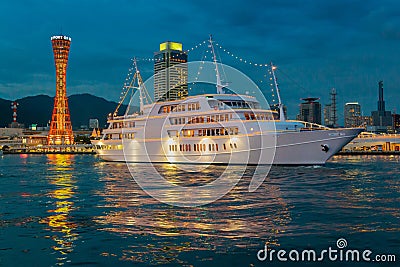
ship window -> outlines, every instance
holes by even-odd
[[[247,120],[251,119],[250,118],[248,113],[244,113],[245,119]]]
[[[226,149],[226,144],[224,142],[223,147],[225,151]]]
[[[201,129],[199,130],[198,131],[198,136],[202,136],[203,131]]]
[[[234,147],[236,150],[237,146],[236,143],[234,143]]]
[[[194,145],[193,148],[194,151],[198,151],[196,149],[196,145]]]
[[[218,151],[218,144],[215,144],[216,151]]]
[[[211,151],[211,144],[209,144],[209,151]]]
[[[215,136],[215,129],[211,129],[211,135],[214,136]]]
[[[203,144],[203,151],[206,151],[206,144]]]
[[[232,143],[230,143],[230,147],[232,150],[233,146]]]

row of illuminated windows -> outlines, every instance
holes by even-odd
[[[134,133],[126,133],[122,134],[106,134],[104,137],[105,140],[110,140],[108,139],[116,140],[120,140],[124,138],[125,139],[134,139]]]
[[[169,136],[172,137],[172,136],[179,137],[179,135],[183,136],[184,137],[207,136],[219,136],[234,135],[238,135],[238,128],[236,127],[230,127],[228,128],[217,128],[197,129],[187,129],[180,131],[182,132],[174,131],[168,131]]]
[[[245,112],[244,114],[244,118],[247,120],[274,120],[274,116],[273,113],[262,113],[258,114],[250,113]]]
[[[135,127],[135,122],[133,121],[130,121],[126,122],[116,122],[112,123],[110,130],[111,129],[116,129],[125,127],[126,128],[131,128]]]
[[[199,116],[184,118],[185,117],[179,118],[170,118],[170,123],[173,125],[182,124],[186,124],[204,123],[219,122],[228,121],[232,119],[233,118],[233,114],[216,114],[218,115]]]
[[[179,112],[189,110],[187,111],[198,110],[200,109],[200,104],[197,102],[193,103],[191,103],[175,105],[168,105],[160,107],[160,109],[158,113],[164,113]]]
[[[107,150],[115,149],[122,150],[122,145],[96,145],[95,148],[98,149],[109,149]]]
[[[219,145],[215,143],[216,144],[208,144],[208,147],[206,143],[201,144],[199,143],[197,144],[175,144],[169,145],[169,151],[177,152],[178,151],[184,152],[187,151],[197,151],[207,151],[207,147],[209,151],[219,151]],[[235,143],[229,143],[230,150],[231,149],[237,149],[237,144]],[[228,146],[224,143],[222,147],[224,149],[222,150],[227,150]]]
[[[193,129],[189,130],[185,130],[181,131],[181,135],[185,137],[204,136],[215,136],[234,135],[238,135],[238,128],[236,127],[231,127],[227,128],[219,128],[201,129],[195,130]]]

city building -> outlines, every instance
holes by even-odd
[[[316,100],[319,100],[319,98],[314,98],[308,97],[310,98],[302,98],[302,100],[306,102],[304,102],[300,104],[300,112],[297,117],[298,120],[300,120],[313,123],[321,124],[321,104]]]
[[[188,87],[187,80],[188,74],[187,61],[188,57],[187,53],[182,50],[182,43],[168,42],[160,43],[160,50],[154,54],[154,93],[155,101],[167,101],[181,99],[187,97],[188,93]]]
[[[89,119],[89,128],[92,129],[98,129],[99,127],[99,123],[98,119]]]
[[[66,73],[71,40],[71,38],[63,35],[59,36],[55,36],[51,37],[56,70],[56,94],[54,100],[54,106],[47,140],[49,145],[70,145],[74,143],[74,137],[70,118],[70,114],[68,106],[68,100],[66,92]]]
[[[360,116],[357,118],[358,122],[358,126],[367,127],[371,126],[373,122],[371,116]]]
[[[323,111],[324,119],[324,125],[328,127],[332,127],[334,123],[333,124],[332,115],[332,105],[330,104],[326,104],[324,107]]]
[[[396,133],[400,132],[400,114],[392,114],[393,120],[393,129]]]
[[[337,93],[335,88],[332,88],[330,91],[330,98],[331,102],[330,103],[325,105],[324,108],[323,112],[324,116],[324,124],[325,126],[334,128],[338,126],[337,121],[338,121],[337,114],[337,108],[336,99]]]
[[[344,109],[344,119],[345,127],[357,127],[361,126],[358,124],[360,123],[359,119],[361,115],[361,107],[359,103],[357,102],[353,102],[355,103],[346,103]]]
[[[393,123],[392,122],[392,116],[390,111],[386,111],[385,108],[385,103],[383,95],[383,81],[379,81],[379,92],[378,107],[377,111],[372,111],[371,115],[373,120],[373,124],[371,128],[372,131],[377,132],[386,132],[388,131],[388,127],[391,128]]]

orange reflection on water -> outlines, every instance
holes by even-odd
[[[58,265],[63,265],[67,259],[66,255],[74,250],[74,242],[79,235],[73,231],[78,227],[75,223],[71,221],[70,212],[75,209],[73,199],[75,193],[76,187],[75,185],[76,181],[72,175],[74,155],[48,154],[48,173],[47,177],[50,185],[55,186],[55,189],[48,194],[52,201],[51,205],[55,207],[46,211],[51,215],[41,220],[41,223],[46,223],[50,227],[49,229],[52,233],[51,238],[57,243],[53,247],[54,250],[59,252],[63,256],[58,258]]]

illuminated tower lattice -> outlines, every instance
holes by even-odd
[[[66,74],[71,38],[66,36],[53,36],[51,39],[53,49],[56,71],[56,94],[54,100],[54,105],[48,138],[48,145],[69,145],[74,143],[74,139],[73,135],[67,96],[66,93]]]

